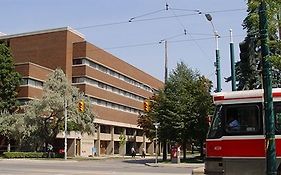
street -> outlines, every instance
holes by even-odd
[[[63,160],[40,160],[18,159],[2,159],[0,162],[0,168],[1,170],[0,175],[24,175],[22,174],[37,175],[91,175],[139,175],[151,174],[156,175],[172,175],[191,174],[193,168],[189,167],[162,166],[158,167],[145,166],[145,163],[153,162],[155,159],[114,159],[92,160],[80,160],[82,161],[70,160],[65,161]]]

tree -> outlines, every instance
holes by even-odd
[[[247,17],[243,20],[243,26],[247,31],[247,35],[244,41],[240,45],[240,61],[237,62],[236,67],[238,86],[238,90],[249,89],[261,88],[261,61],[259,33],[259,20],[258,9],[260,4],[260,0],[248,0],[248,13]],[[269,59],[273,66],[273,75],[280,75],[281,55],[281,44],[280,40],[281,36],[281,31],[280,10],[281,2],[273,0],[267,0],[268,8],[268,29],[270,56],[266,59]],[[273,76],[273,87],[280,87],[281,83],[280,79],[276,79],[280,76]],[[242,54],[245,53],[245,48],[248,49],[248,54]]]
[[[26,128],[24,119],[23,114],[16,113],[10,114],[9,112],[5,111],[4,111],[0,113],[0,131],[1,135],[5,137],[7,140],[8,145],[7,148],[8,153],[11,149],[11,141],[13,141],[16,143],[13,145],[18,145],[18,147],[14,149],[19,150],[21,147],[22,142],[29,134],[29,130]]]
[[[189,68],[181,61],[169,76],[168,80],[164,89],[159,91],[159,93],[154,95],[151,101],[152,103],[150,112],[140,115],[138,122],[148,136],[153,138],[155,130],[153,124],[155,122],[160,122],[159,133],[159,138],[162,142],[167,141],[170,143],[178,143],[183,144],[184,154],[186,150],[186,143],[194,141],[203,142],[207,130],[205,120],[210,111],[212,106],[212,102],[210,94],[211,86],[211,82],[197,72]]]
[[[79,94],[78,88],[71,86],[62,70],[57,68],[49,77],[47,81],[44,83],[43,90],[43,95],[41,99],[31,101],[25,109],[25,114],[28,119],[29,126],[31,126],[32,134],[30,139],[35,143],[32,145],[34,149],[40,147],[44,144],[53,143],[58,133],[64,130],[64,124],[65,116],[64,118],[65,101],[67,102],[67,106],[68,128],[69,131],[73,130],[77,131],[86,132],[89,134],[93,134],[95,130],[94,119],[94,113],[93,115],[91,104],[89,99],[84,97],[80,92]],[[85,110],[83,113],[78,111],[78,102],[83,99],[85,103]]]
[[[15,71],[15,68],[12,55],[8,47],[4,44],[0,44],[0,111],[2,111],[6,110],[10,113],[14,112],[16,109],[16,105],[17,105],[16,101],[17,93],[17,89],[19,86],[21,79],[21,77],[19,73]]]
[[[195,120],[192,120],[191,129],[192,137],[195,142],[200,145],[200,152],[202,156],[203,154],[203,145],[205,141],[209,125],[207,118],[209,114],[213,114],[214,108],[212,101],[212,97],[210,94],[212,87],[212,82],[203,76],[200,76],[198,80],[195,83],[195,90],[194,94],[195,98],[195,105],[194,103],[195,111],[195,115],[197,116]]]
[[[124,132],[123,130],[119,137],[119,145],[122,149],[123,151],[123,149],[126,144],[126,137],[124,133]],[[125,152],[122,152],[123,157],[124,159],[125,153]]]

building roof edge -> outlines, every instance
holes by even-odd
[[[74,33],[84,39],[85,39],[85,36],[81,33],[74,29],[68,26],[66,27],[57,28],[41,30],[30,32],[21,33],[17,34],[6,35],[0,36],[0,40],[2,39],[6,39],[18,37],[28,36],[32,35],[48,33],[55,32],[63,31],[67,31],[67,30],[73,33]]]

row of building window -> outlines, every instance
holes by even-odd
[[[125,95],[140,101],[143,101],[144,99],[144,98],[122,90],[116,88],[97,81],[87,78],[74,78],[74,82],[87,82],[91,84],[96,85],[101,88],[104,88],[112,91],[113,92]],[[92,97],[90,98],[92,103],[98,105],[111,108],[117,110],[128,112],[136,114],[143,111],[137,109],[115,103],[109,102],[104,100],[93,98]],[[30,86],[42,88],[43,87],[43,83],[44,82],[29,78],[22,78],[22,80],[21,85],[25,85]],[[25,101],[21,100],[20,103],[23,104],[27,101]]]
[[[22,78],[21,85],[34,86],[32,87],[42,88],[43,87],[43,83],[44,82],[40,81],[30,78]]]
[[[107,74],[124,81],[135,86],[150,92],[153,92],[153,89],[147,85],[144,84],[133,79],[108,68],[102,65],[96,63],[85,58],[81,58],[79,59],[74,59],[73,61],[73,65],[75,65],[84,64],[89,66],[95,69]]]
[[[144,132],[143,134],[143,130],[130,128],[123,128],[122,127],[114,126],[114,134],[120,134],[124,132],[124,129],[125,129],[126,133],[125,131],[125,135],[129,135],[133,136],[135,133],[137,137],[138,136],[143,136]],[[109,134],[110,132],[110,126],[108,125],[100,125],[100,133],[105,133]]]
[[[107,84],[103,83],[99,81],[95,80],[85,77],[73,77],[72,79],[72,83],[87,83],[89,84],[103,89],[117,94],[120,95],[128,97],[138,101],[142,102],[146,99],[144,97],[134,94],[130,92],[126,91],[123,90]]]
[[[141,110],[127,106],[111,102],[99,99],[92,97],[90,97],[90,100],[92,104],[101,106],[109,108],[116,110],[123,111],[123,112],[127,112],[131,113],[138,114],[142,112],[142,110]]]

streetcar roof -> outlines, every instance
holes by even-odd
[[[263,89],[258,89],[254,90],[247,90],[241,91],[223,92],[213,93],[213,98],[214,104],[218,105],[219,104],[231,104],[246,103],[263,102],[263,91],[264,93]],[[273,101],[281,101],[281,88],[274,88],[272,89]]]

